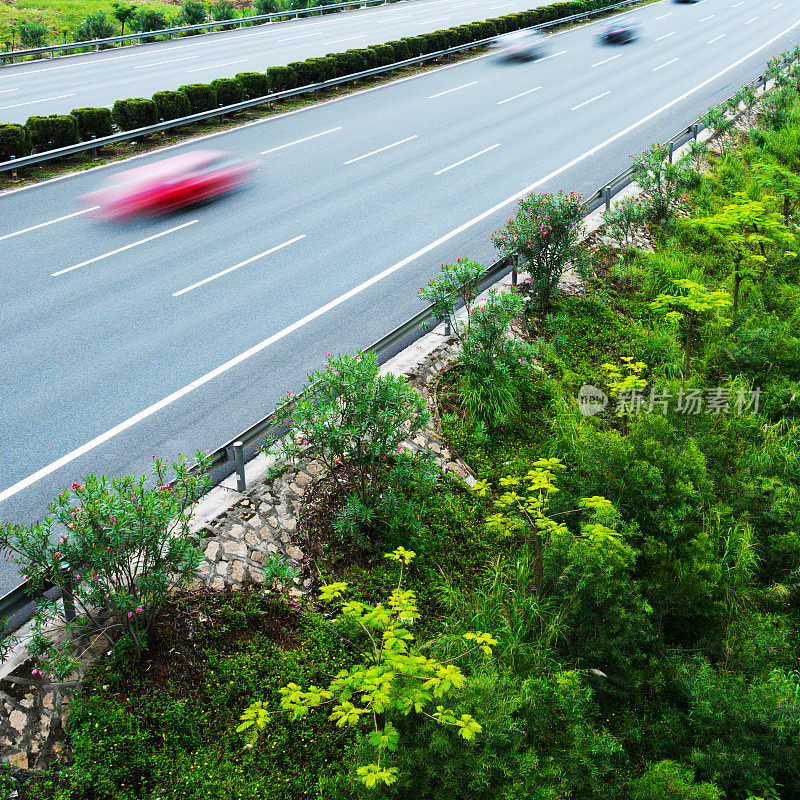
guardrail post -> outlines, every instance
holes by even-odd
[[[449,318],[445,321],[444,326],[444,336],[448,338],[451,334],[451,326]]]
[[[232,446],[228,448],[228,456],[230,459],[232,453],[235,464],[237,476],[237,491],[244,492],[247,488],[246,483],[244,459],[243,446],[243,441],[235,441]]]
[[[701,124],[695,123],[690,126],[690,131],[694,140],[697,140],[701,129]]]
[[[768,79],[766,74],[765,74],[761,77],[762,87],[762,92],[765,92],[766,90],[767,83]]]
[[[611,199],[612,195],[610,186],[606,186],[601,189],[606,211],[609,211],[611,207]]]
[[[17,178],[17,173],[16,168],[12,167],[10,171],[13,178]],[[15,160],[16,156],[12,155],[9,160]]]
[[[512,259],[511,286],[516,286],[518,282],[518,257],[514,256]]]
[[[91,150],[91,152],[92,158],[96,158],[98,153],[98,148],[94,146]],[[92,134],[90,139],[94,140],[97,139],[96,134]]]
[[[671,165],[673,163],[674,149],[674,142],[670,140],[669,144],[668,155],[668,161]]]

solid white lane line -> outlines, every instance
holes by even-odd
[[[509,102],[524,96],[542,89],[543,87],[539,86],[532,89],[525,91],[513,96],[497,102],[496,104],[499,105]]]
[[[199,222],[200,221],[196,219],[180,225],[130,244],[64,269],[58,271],[51,274],[51,277],[56,277],[107,258],[177,231]]]
[[[315,32],[317,33],[312,33],[296,36],[289,37],[282,39],[277,40],[278,43],[280,43],[302,39],[317,36],[323,35],[323,32]]]
[[[357,35],[348,37],[341,39],[330,41],[324,43],[325,46],[336,44],[366,37],[366,34],[362,35]]]
[[[0,107],[0,110],[10,109],[39,103],[46,102],[51,100],[62,99],[76,95],[74,92],[69,94],[44,98],[37,100],[29,101]]]
[[[428,97],[428,99],[434,99],[439,97],[459,90],[474,85],[478,83],[478,81],[472,81],[472,82],[456,87],[437,93]]]
[[[234,271],[242,267],[252,263],[268,255],[286,247],[306,237],[305,233],[285,242],[222,271],[206,278],[190,286],[176,292],[171,295],[177,297],[182,295]]]
[[[676,31],[672,31],[672,32],[665,34],[655,38],[654,41],[659,41],[661,40],[669,37],[676,34]]]
[[[437,176],[446,172],[477,157],[497,148],[501,145],[499,143],[482,150],[449,166],[439,170],[433,174]]]
[[[413,135],[406,138],[360,156],[344,162],[343,165],[349,165],[361,160],[382,152],[412,140],[418,138],[418,135]]]
[[[770,46],[800,25],[800,19],[747,54],[650,113],[541,178],[387,268],[282,329],[189,384],[143,410],[0,492],[0,502],[20,492],[111,439],[218,376],[228,371],[314,321],[460,234],[517,201],[650,121],[738,67],[749,59]]]
[[[655,18],[655,21],[659,21],[664,19],[672,15],[672,12],[667,13]]]
[[[715,42],[720,40],[723,38],[725,38],[726,34],[722,34],[713,38],[706,43],[709,44],[709,45],[715,43]]]
[[[251,59],[242,59],[229,62],[226,62],[193,69],[187,70],[188,73],[192,73],[200,71],[205,71],[225,66],[233,65],[246,62]]]
[[[656,67],[651,70],[654,71],[659,71],[659,70],[664,68],[679,60],[677,57]]]
[[[426,25],[435,23],[449,19],[450,19],[449,15],[448,17],[444,17],[430,20],[422,21],[421,21],[416,24],[422,25]]]
[[[619,54],[612,56],[595,63],[590,66],[594,68],[607,63],[621,57],[622,55],[620,52]]]
[[[707,16],[698,21],[701,23],[707,21],[715,17],[717,15],[713,14],[708,16]]]
[[[100,206],[94,206],[89,208],[76,212],[45,222],[20,230],[0,236],[0,241],[1,241],[39,229],[59,222],[85,214],[96,209]]]
[[[181,58],[165,60],[160,62],[156,62],[140,65],[134,66],[133,69],[135,70],[168,64],[175,63],[196,59],[200,57],[199,55],[193,55],[195,56],[181,57]]]
[[[570,109],[571,111],[575,111],[589,104],[610,94],[610,91],[606,91],[600,94],[599,94],[594,97],[587,100],[575,106]]]
[[[748,25],[751,23],[755,21],[760,17],[756,16],[748,20],[743,24]]]
[[[260,154],[263,155],[278,151],[325,135],[343,129],[339,125],[338,127],[305,137],[279,146],[277,146],[261,152]]]

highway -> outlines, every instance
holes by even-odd
[[[416,35],[543,5],[549,0],[411,0],[404,2],[246,28],[39,61],[27,61],[0,67],[0,122],[23,122],[33,114],[65,113],[84,106],[111,106],[116,100],[131,97],[149,97],[157,91],[234,75],[246,71],[265,71],[268,66],[282,66],[299,60],[387,42],[405,36]]]
[[[641,24],[641,38],[628,46],[599,45],[594,25],[551,36],[547,59],[509,67],[486,55],[168,149],[172,153],[208,145],[262,161],[252,186],[220,201],[147,222],[112,226],[76,213],[76,199],[115,171],[159,158],[152,155],[0,194],[0,257],[4,299],[0,316],[0,519],[23,522],[39,517],[54,494],[89,472],[144,474],[153,456],[215,448],[272,410],[279,394],[299,389],[308,370],[321,364],[326,352],[351,352],[379,338],[422,307],[416,293],[442,263],[467,255],[487,263],[495,257],[488,237],[512,213],[515,200],[529,191],[575,190],[588,195],[630,164],[628,155],[676,132],[760,73],[769,57],[800,42],[800,0],[749,2],[712,0],[686,5],[662,1],[625,15]],[[13,569],[0,574],[0,591],[12,588]]]

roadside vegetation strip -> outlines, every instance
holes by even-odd
[[[800,80],[784,78],[744,112],[754,131],[718,124],[716,140],[670,165],[667,148],[657,143],[632,160],[640,196],[615,203],[597,237],[581,242],[582,199],[574,194],[528,195],[492,240],[499,253],[513,255],[532,279],[514,290],[478,295],[483,266],[467,259],[444,266],[421,292],[453,330],[450,367],[412,387],[401,376],[379,375],[372,353],[331,356],[310,378],[317,401],[280,402],[275,413],[294,430],[271,448],[303,466],[259,484],[206,530],[201,551],[179,525],[181,548],[161,557],[169,520],[186,518],[162,462],[156,462],[156,486],[78,481],[54,500],[52,513],[70,529],[58,551],[35,525],[2,531],[29,573],[53,573],[77,605],[104,609],[82,627],[113,624],[123,635],[100,649],[99,660],[69,706],[70,765],[58,771],[67,788],[42,797],[111,800],[174,798],[246,798],[349,800],[374,796],[492,799],[515,797],[654,800],[789,799],[799,782],[800,682],[798,675],[800,537],[797,533],[800,405],[797,163],[800,158]],[[429,391],[438,424],[436,448],[457,451],[475,475],[471,489],[445,471],[449,459],[403,449],[429,422],[421,384]],[[34,644],[32,692],[45,692],[72,670],[73,643],[59,648],[41,637]],[[297,476],[302,503],[283,540],[269,516]],[[170,598],[168,589],[196,577],[199,558],[214,589]],[[142,551],[154,580],[138,582],[118,564]],[[184,497],[195,495],[182,459],[174,469]],[[285,590],[296,576],[310,592],[303,599]],[[391,786],[391,794],[368,794],[359,783]],[[581,278],[556,292],[570,266]],[[749,98],[741,93],[730,110],[738,113]],[[291,575],[284,551],[303,572]],[[244,590],[245,573],[261,584]],[[462,300],[470,313],[455,319]]]
[[[284,67],[269,67],[266,74],[255,72],[240,73],[234,78],[217,79],[208,84],[190,84],[173,91],[158,91],[151,100],[139,97],[116,101],[112,108],[75,108],[71,114],[30,117],[25,125],[11,124],[0,125],[0,161],[15,175],[17,168],[8,161],[68,148],[83,143],[94,149],[93,141],[115,136],[114,127],[138,137],[149,133],[138,129],[176,127],[194,114],[220,115],[239,112],[238,103],[247,106],[276,101],[272,94],[303,92],[305,88],[334,81],[343,82],[372,70],[393,71],[414,58],[437,60],[441,56],[484,45],[500,33],[570,21],[588,15],[611,13],[621,6],[632,7],[640,4],[635,0],[626,0],[610,5],[602,0],[570,0],[563,2],[480,22],[402,39],[387,43],[292,63]]]

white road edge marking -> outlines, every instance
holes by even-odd
[[[250,60],[249,57],[248,59],[244,59],[221,63],[193,69],[187,70],[187,73],[191,73],[200,71],[204,71],[220,67],[244,63]]]
[[[715,43],[715,42],[720,40],[723,38],[725,38],[726,34],[722,34],[717,36],[707,42],[708,45]]]
[[[472,81],[472,82],[456,87],[437,93],[428,97],[428,99],[434,99],[439,97],[459,90],[474,85],[478,83],[478,81]]]
[[[459,161],[449,166],[439,170],[433,174],[437,176],[473,159],[490,151],[495,149],[501,145],[499,143],[482,150]]]
[[[771,45],[800,25],[799,20],[769,40],[660,107],[526,187],[452,230],[391,266],[337,297],[194,381],[143,410],[0,492],[0,502],[16,494],[111,439],[201,386],[245,361],[388,277],[461,233],[530,193],[648,122],[707,86]]]
[[[296,237],[237,264],[172,294],[173,297],[178,297],[184,294],[208,283],[277,251],[286,247],[306,237],[306,234],[296,236]]]
[[[342,129],[339,125],[338,127],[331,129],[305,137],[282,145],[271,148],[260,153],[262,155],[268,154],[274,152],[290,147],[294,145],[308,141]]]
[[[92,207],[79,211],[45,222],[20,230],[0,236],[0,241],[1,241],[36,230],[40,228],[88,213],[100,207],[98,206],[92,206]]]
[[[58,271],[51,274],[51,277],[56,277],[112,256],[182,229],[200,221],[196,219],[164,231],[150,236],[138,241],[124,246],[109,252],[64,269]]]
[[[392,148],[409,141],[418,138],[418,135],[413,135],[406,138],[380,148],[347,161],[343,162],[343,165],[349,165],[366,158]]]
[[[75,93],[65,94],[65,95],[43,98],[36,100],[19,103],[0,107],[0,110],[10,109],[29,105],[48,101],[58,99],[62,99],[76,95]]]
[[[623,53],[619,53],[615,55],[602,60],[591,65],[592,68],[594,68],[607,63],[621,57]]]
[[[589,104],[610,94],[610,91],[606,91],[600,94],[599,94],[594,97],[587,100],[571,108],[570,111],[575,111]]]
[[[652,71],[658,71],[672,64],[679,60],[677,57],[676,57],[652,69]]]
[[[496,104],[499,105],[504,104],[524,96],[542,89],[541,85],[534,88],[520,93],[516,95],[497,102]]]

